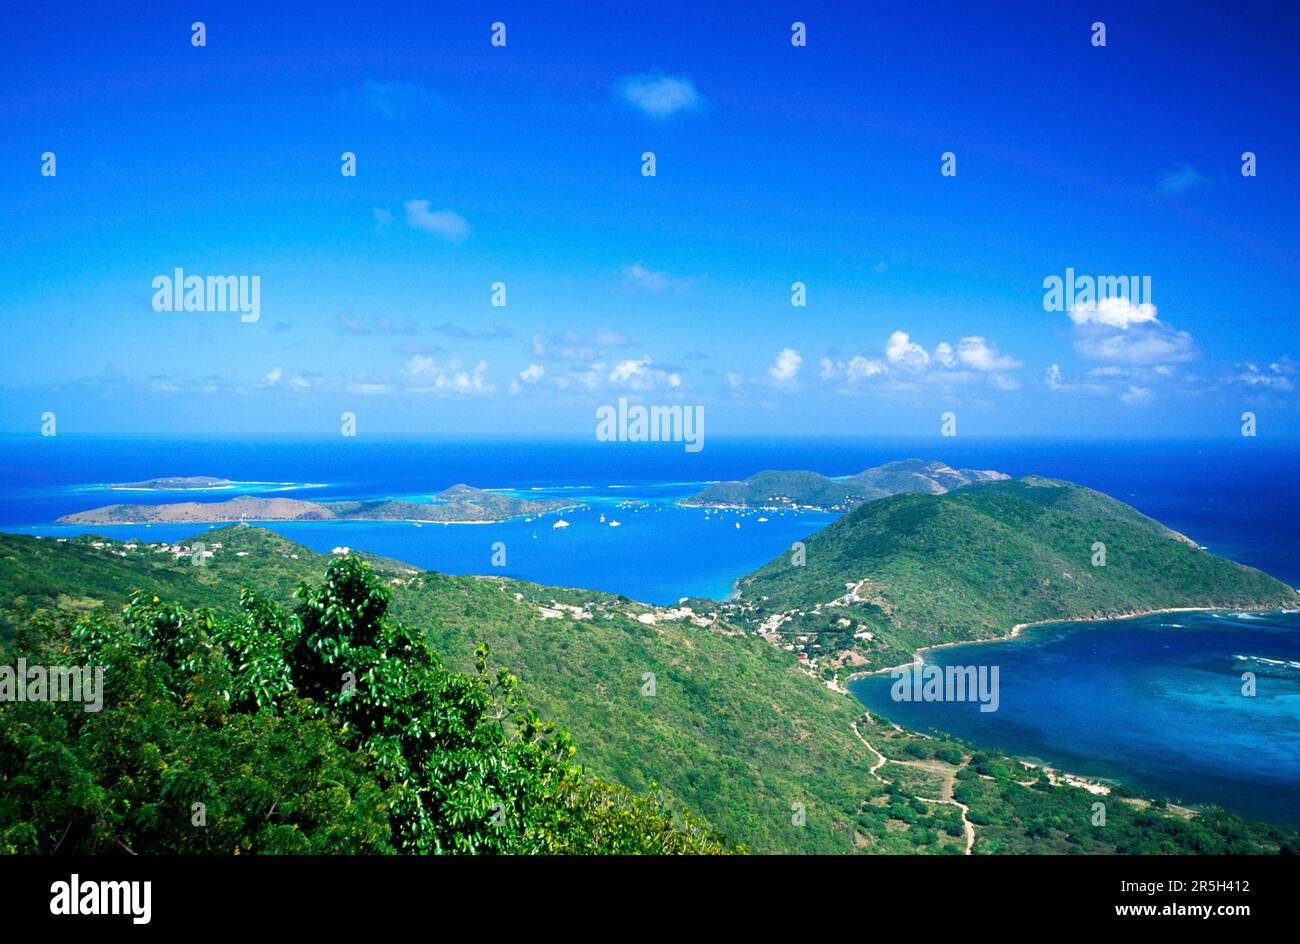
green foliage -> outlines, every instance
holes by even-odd
[[[868,626],[875,638],[867,648],[872,665],[904,662],[920,646],[1006,634],[1016,623],[1115,615],[1172,607],[1296,607],[1300,598],[1291,588],[1257,570],[1213,556],[1126,505],[1097,492],[1061,481],[1029,477],[988,483],[942,495],[904,494],[865,504],[806,539],[806,566],[792,567],[784,554],[740,582],[740,609],[750,621],[794,610],[804,611],[844,596],[847,587],[861,584],[858,601],[836,609],[835,614]],[[1105,565],[1094,566],[1094,544],[1105,544]],[[803,632],[808,624],[797,620],[785,628]]]
[[[1296,849],[1295,833],[1210,812],[1156,811],[1121,785],[1111,791],[1108,828],[1090,826],[1092,794],[1069,786],[1035,786],[1037,775],[1006,756],[861,720],[861,707],[796,667],[789,655],[756,638],[736,635],[722,604],[693,599],[689,604],[715,622],[705,627],[615,595],[493,578],[448,577],[368,555],[369,569],[339,563],[256,527],[205,530],[200,539],[225,546],[201,567],[100,539],[45,540],[0,534],[0,644],[4,662],[38,650],[46,663],[74,659],[72,626],[85,634],[127,632],[116,620],[85,618],[132,604],[127,652],[143,662],[152,686],[108,683],[109,700],[99,716],[65,704],[0,706],[0,810],[2,848],[38,852],[119,848],[116,841],[160,851],[393,850],[700,852],[719,849],[713,829],[760,852],[955,854],[965,849],[959,810],[950,804],[923,803],[945,789],[944,764],[955,770],[955,799],[970,806],[977,852],[1101,852],[1143,849],[1138,813],[1157,818],[1160,849]],[[898,646],[936,641],[922,621],[893,623],[882,609],[878,620]],[[849,728],[856,718],[862,735],[891,761],[919,760],[928,770],[891,762],[879,772],[899,782],[882,783],[867,772],[875,757]],[[569,730],[580,751],[565,758],[559,731],[527,728],[528,706]],[[1077,513],[1099,522],[1107,501],[1081,490]],[[160,757],[179,785],[164,797],[154,769]],[[207,803],[208,831],[189,825],[193,802]],[[503,676],[475,651],[485,645],[512,669]],[[1165,543],[1169,533],[1116,502],[1131,517]],[[119,738],[143,719],[153,728],[149,736]],[[956,494],[991,494],[1011,483],[992,483]],[[1026,507],[1020,528],[1046,535]],[[640,691],[647,671],[658,679],[654,698]],[[791,824],[794,802],[806,805],[806,824]],[[506,837],[493,832],[501,801]],[[1216,560],[1188,546],[1192,559]],[[357,688],[344,695],[349,671]],[[476,751],[484,767],[468,769]],[[569,776],[580,759],[585,776]]]
[[[50,619],[34,621],[18,641],[31,663],[104,666],[106,691],[103,711],[87,713],[79,703],[40,702],[4,703],[0,713],[0,851],[19,852],[382,852],[716,853],[724,843],[689,814],[673,814],[656,795],[639,795],[592,778],[570,759],[574,749],[565,733],[540,720],[520,695],[517,679],[505,669],[489,670],[487,647],[480,647],[472,676],[447,671],[420,635],[387,618],[389,591],[362,560],[349,556],[332,562],[320,587],[301,585],[293,617],[250,592],[234,616],[169,604],[150,593],[133,596],[119,621],[84,618],[69,632]]]

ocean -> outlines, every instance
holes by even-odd
[[[451,573],[496,573],[550,584],[600,589],[663,605],[687,596],[725,597],[736,580],[835,517],[811,512],[747,512],[678,507],[675,503],[713,481],[741,478],[764,469],[808,469],[839,477],[894,459],[919,457],[961,466],[1064,478],[1108,493],[1209,548],[1300,587],[1300,495],[1295,487],[1300,445],[1262,440],[1130,442],[940,439],[710,439],[704,451],[686,454],[678,444],[625,444],[582,441],[337,439],[323,442],[261,438],[229,441],[59,438],[0,438],[0,530],[51,536],[84,532],[169,541],[197,534],[204,526],[69,527],[51,524],[59,516],[113,502],[223,500],[241,493],[322,500],[426,497],[459,482],[534,497],[561,497],[577,506],[561,515],[480,525],[343,522],[268,523],[264,526],[323,553],[345,545]],[[940,650],[934,660],[1002,665],[1002,704],[996,713],[971,712],[940,703],[897,704],[888,700],[888,679],[864,679],[853,686],[863,704],[907,726],[947,730],[977,744],[1194,802],[1216,802],[1243,814],[1300,826],[1300,671],[1300,616],[1274,614],[1258,619],[1175,613],[1165,617],[1034,630],[1012,642]],[[251,484],[216,492],[125,492],[106,484],[180,475],[209,475]],[[1240,674],[1250,668],[1259,674],[1257,697],[1240,696]],[[493,543],[506,544],[506,567],[492,567]],[[554,529],[558,516],[571,526]]]
[[[917,731],[941,730],[983,747],[998,748],[1011,755],[1102,780],[1120,780],[1146,794],[1188,803],[1214,803],[1244,816],[1300,827],[1300,613],[1245,614],[1180,612],[1125,620],[1032,627],[1014,640],[947,647],[926,653],[925,662],[941,666],[998,666],[999,703],[996,711],[982,713],[974,702],[894,702],[888,674],[851,681],[848,689],[871,710]],[[1254,696],[1243,695],[1244,672],[1255,673]]]
[[[565,516],[573,527],[552,536],[549,522],[445,526],[352,522],[265,525],[320,552],[346,545],[452,573],[502,573],[491,566],[489,547],[498,539],[507,543],[507,574],[529,580],[613,591],[650,603],[671,603],[685,595],[726,595],[733,581],[832,520],[825,514],[715,512],[677,508],[674,503],[712,481],[738,479],[764,469],[806,469],[843,477],[896,458],[936,458],[954,465],[1063,478],[1104,491],[1186,534],[1213,552],[1256,566],[1293,585],[1300,585],[1300,492],[1295,487],[1300,445],[1248,439],[1207,442],[1095,442],[941,439],[837,439],[727,440],[712,437],[703,452],[686,454],[679,444],[627,444],[584,441],[332,439],[328,441],[256,439],[226,441],[101,439],[63,437],[0,438],[0,530],[51,535],[83,532],[50,524],[61,515],[114,502],[225,500],[241,492],[318,500],[427,497],[455,483],[572,500],[586,509]],[[181,475],[209,475],[241,482],[278,483],[216,492],[127,492],[103,488],[105,484]],[[201,528],[96,527],[108,535],[177,539]],[[643,502],[639,511],[616,514],[623,527],[600,530],[599,517],[627,500]]]

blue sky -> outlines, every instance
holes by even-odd
[[[951,409],[961,432],[986,435],[1236,436],[1243,410],[1257,413],[1261,437],[1300,433],[1296,290],[1300,289],[1300,166],[1294,41],[1300,17],[1291,4],[1134,4],[800,3],[653,4],[622,15],[587,4],[275,4],[206,3],[199,13],[48,4],[11,14],[0,47],[0,308],[5,327],[0,431],[37,434],[43,411],[56,412],[60,434],[337,434],[341,411],[356,412],[359,433],[593,436],[595,408],[618,399],[705,405],[709,434],[928,434]],[[180,267],[192,275],[258,275],[261,315],[154,311],[152,279]],[[1045,312],[1043,280],[1071,268],[1080,274],[1150,276],[1152,307],[1109,305]],[[793,21],[807,23],[807,47],[790,45]],[[342,152],[357,154],[357,176],[340,174]],[[1242,176],[1242,152],[1257,154],[1257,177]],[[790,305],[793,282],[807,285],[807,307]],[[203,20],[207,46],[191,46],[191,22]],[[506,307],[491,306],[491,284],[506,283]],[[1106,23],[1106,47],[1092,46],[1092,22]],[[656,177],[642,176],[642,152],[656,153]],[[506,23],[506,46],[491,45],[492,22]],[[956,154],[956,176],[940,174],[942,153]],[[44,152],[56,154],[57,176],[41,176]]]

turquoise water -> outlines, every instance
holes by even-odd
[[[1300,447],[1291,442],[1086,442],[1027,440],[711,439],[705,451],[591,442],[403,440],[346,441],[89,439],[0,438],[0,530],[65,536],[90,530],[116,537],[174,541],[203,531],[203,525],[73,528],[50,523],[60,515],[114,502],[224,500],[242,492],[308,499],[425,498],[457,482],[570,501],[579,506],[562,514],[571,527],[554,530],[555,515],[486,525],[337,522],[273,523],[267,527],[321,552],[345,545],[451,573],[501,573],[542,583],[603,589],[661,605],[688,595],[726,596],[734,581],[834,519],[828,514],[683,509],[674,503],[714,480],[742,478],[764,468],[812,470],[844,476],[893,459],[922,455],[956,465],[1062,477],[1099,489],[1178,529],[1212,550],[1300,586],[1300,493],[1294,482]],[[1038,629],[1011,643],[941,650],[932,658],[957,664],[1000,663],[1001,707],[992,714],[941,704],[894,705],[880,680],[859,682],[855,690],[869,706],[904,725],[947,729],[975,743],[1187,800],[1218,802],[1238,812],[1300,825],[1300,684],[1288,662],[1300,662],[1300,617],[1275,615],[1262,619],[1180,614],[1084,627]],[[249,484],[226,491],[147,493],[108,490],[101,485],[166,475],[213,475]],[[1243,665],[1259,672],[1259,695],[1251,700],[1238,695]],[[492,567],[492,544],[506,543],[507,565]]]
[[[1015,640],[950,647],[926,653],[926,662],[942,666],[999,666],[1001,703],[996,711],[981,713],[973,702],[893,702],[888,675],[858,679],[848,687],[868,708],[912,729],[946,731],[974,744],[1093,777],[1121,780],[1150,794],[1191,803],[1214,802],[1245,816],[1300,826],[1300,614],[1173,613],[1128,620],[1033,627]],[[1242,672],[1256,673],[1256,696],[1242,695]]]
[[[268,522],[261,525],[323,554],[340,545],[372,552],[427,568],[455,574],[495,574],[562,586],[574,586],[620,593],[646,603],[671,604],[686,596],[727,597],[736,578],[758,567],[834,519],[834,515],[811,512],[748,511],[681,507],[675,502],[701,490],[703,482],[660,486],[590,486],[530,489],[511,493],[528,498],[555,498],[574,504],[560,513],[485,524],[453,524],[347,521]],[[199,524],[138,525],[48,525],[8,530],[56,536],[71,536],[92,532],[119,540],[176,541],[192,537],[211,526]],[[194,501],[196,495],[171,492],[146,493],[117,491],[98,499],[100,503],[119,501]],[[494,566],[493,551],[498,542],[505,544],[505,567]],[[243,489],[202,493],[227,498]],[[428,493],[393,496],[413,500],[428,500]],[[553,527],[561,519],[569,526]]]

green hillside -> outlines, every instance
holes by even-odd
[[[82,618],[67,626],[53,614],[33,614],[6,641],[3,654],[25,670],[0,673],[0,852],[13,854],[319,853],[717,853],[726,849],[721,839],[689,813],[592,776],[574,761],[569,735],[537,716],[508,670],[494,668],[486,648],[478,649],[470,672],[450,672],[420,633],[391,618],[389,587],[362,559],[351,555],[332,560],[318,585],[302,584],[291,613],[265,597],[246,593],[235,611],[180,608],[147,592],[135,594],[120,616]],[[78,675],[72,698],[45,698],[47,666]]]
[[[698,813],[725,835],[759,852],[850,852],[854,844],[845,814],[861,801],[864,752],[849,728],[857,705],[799,670],[793,659],[757,638],[721,634],[730,627],[697,627],[686,617],[663,619],[667,611],[596,592],[547,588],[523,582],[425,573],[391,561],[371,559],[393,594],[392,614],[404,624],[419,628],[452,670],[473,671],[476,646],[488,643],[496,661],[509,666],[537,711],[567,728],[578,747],[576,758],[595,773],[640,790],[657,780],[666,799]],[[318,581],[329,559],[256,527],[227,527],[198,534],[206,546],[223,545],[202,567],[172,560],[170,555],[123,551],[118,542],[87,538],[62,542],[0,534],[0,618],[11,634],[35,608],[69,621],[87,612],[111,617],[137,587],[178,602],[234,610],[244,586],[286,603],[299,580]],[[792,804],[804,803],[808,822],[797,829],[790,822]],[[655,675],[655,695],[643,695],[646,672]],[[578,607],[590,617],[578,618],[564,606]],[[912,847],[899,838],[894,851]]]
[[[1294,590],[1257,570],[1212,555],[1130,507],[1097,492],[1065,482],[1029,476],[939,495],[907,494],[865,504],[805,540],[805,565],[794,566],[792,554],[784,554],[740,581],[734,617],[776,632],[814,634],[823,651],[854,649],[873,666],[905,662],[919,646],[1005,634],[1016,624],[1043,620],[1121,615],[1169,607],[1238,608],[1295,607],[1300,601]]]
[[[1000,472],[969,469],[955,469],[941,462],[932,460],[909,459],[885,463],[844,480],[845,485],[865,486],[882,491],[888,495],[916,492],[932,494],[939,494],[974,483],[1007,479],[1006,475]]]
[[[762,471],[740,481],[714,483],[681,503],[686,505],[773,508],[813,508],[828,511],[846,511],[862,503],[897,494],[915,492],[939,494],[974,483],[1007,478],[1002,473],[969,469],[954,469],[941,462],[911,459],[892,462],[866,470],[849,478],[838,480],[810,471]]]
[[[533,710],[567,730],[597,792],[596,812],[633,806],[622,826],[651,824],[659,849],[710,848],[698,829],[675,839],[663,824],[658,802],[674,811],[674,823],[693,813],[730,840],[760,852],[964,852],[968,809],[975,854],[1022,851],[1273,851],[1296,843],[1293,833],[1212,811],[1191,819],[1136,799],[1122,801],[1104,834],[1085,828],[1094,796],[1072,786],[1033,782],[1037,775],[1012,760],[948,741],[917,736],[866,716],[854,699],[831,690],[799,666],[792,655],[718,618],[723,605],[702,603],[695,611],[644,606],[613,595],[486,577],[451,577],[372,557],[372,569],[392,601],[385,606],[397,640],[404,626],[426,639],[455,678],[478,678],[476,646],[489,644],[493,662],[507,665]],[[176,617],[171,602],[216,608],[220,635],[240,652],[263,651],[287,634],[303,637],[300,615],[248,624],[239,590],[254,589],[286,609],[300,580],[317,586],[332,560],[258,528],[231,526],[197,535],[214,554],[200,566],[145,547],[87,537],[62,542],[0,534],[0,637],[8,639],[1,663],[38,640],[86,623],[114,625],[136,587],[165,601],[127,610],[136,639],[158,638],[159,626],[206,624],[207,617]],[[241,715],[221,724],[227,738],[167,763],[208,765],[196,779],[211,783],[240,751],[282,758],[278,743],[311,742],[318,763],[279,770],[276,783],[246,781],[260,768],[236,765],[239,790],[290,789],[314,796],[336,781],[333,805],[349,790],[358,821],[321,827],[312,849],[346,848],[342,824],[378,850],[392,841],[376,833],[372,806],[383,801],[363,759],[337,750],[338,732],[311,722],[315,715],[288,701],[279,722]],[[0,704],[0,775],[29,786],[20,794],[31,807],[0,806],[0,830],[14,848],[47,850],[54,840],[7,835],[5,825],[39,813],[50,823],[84,800],[68,791],[96,772],[36,768],[13,706]],[[100,776],[131,774],[130,802],[158,808],[162,783],[131,768],[156,748],[169,757],[190,742],[188,714],[212,703],[181,692],[162,698],[169,724],[118,755],[108,711],[92,729],[107,753],[77,762],[89,766],[106,757],[114,766]],[[546,840],[579,848],[615,828],[602,814],[569,822],[564,836]],[[259,848],[290,848],[291,833],[250,833],[231,806],[228,831]],[[656,781],[660,800],[604,799],[607,782],[644,791]],[[160,838],[134,822],[164,850],[194,839],[190,833]],[[85,739],[87,731],[72,728],[43,733],[46,738]],[[299,694],[321,694],[306,677],[293,676]],[[265,687],[267,675],[261,668],[244,689]],[[261,657],[233,659],[232,665],[266,666]],[[400,666],[410,656],[388,656],[376,664]],[[510,841],[536,841],[537,833],[525,831]],[[630,850],[633,838],[624,832],[617,843]],[[40,707],[27,704],[24,726]],[[97,803],[122,799],[110,790]]]
[[[457,522],[506,520],[514,517],[545,514],[567,507],[565,502],[553,499],[524,499],[458,484],[436,495],[433,501],[419,502],[385,499],[376,500],[319,502],[290,498],[242,496],[219,502],[176,502],[149,504],[113,504],[61,516],[58,523],[94,526],[112,524],[241,522],[248,521],[380,520]]]
[[[770,470],[757,473],[742,481],[714,483],[681,503],[686,505],[805,508],[812,507],[828,510],[844,510],[860,502],[882,497],[889,493],[867,486],[846,484],[811,471],[779,471]]]

